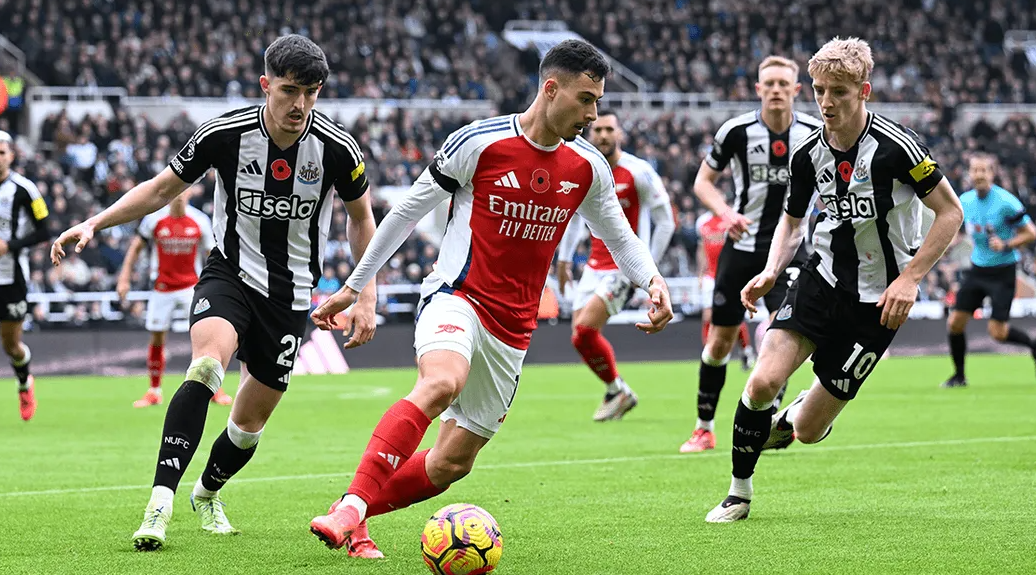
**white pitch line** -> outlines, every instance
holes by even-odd
[[[729,451],[719,450],[708,453],[695,455],[679,454],[660,454],[640,456],[605,458],[523,462],[477,465],[475,471],[559,466],[610,464],[649,461],[684,459],[689,461],[711,457],[729,457]],[[797,449],[791,453],[800,454],[862,450],[927,447],[1030,441],[1036,440],[1036,435],[1028,436],[1013,436],[888,443],[861,444],[855,445],[806,447],[801,450]],[[50,490],[0,492],[0,498],[76,494],[133,490],[146,490],[151,486],[138,484]],[[273,476],[235,479],[233,484],[275,482],[280,481],[300,481],[320,479],[345,478],[351,477],[353,473],[333,473]],[[181,486],[190,486],[194,482],[184,482]]]

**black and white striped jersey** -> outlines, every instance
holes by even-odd
[[[345,129],[320,112],[312,110],[300,139],[283,151],[269,137],[263,117],[264,106],[254,106],[229,112],[202,125],[170,163],[171,168],[183,181],[194,182],[213,166],[217,175],[214,201],[213,228],[218,253],[239,270],[239,276],[244,283],[272,300],[290,306],[294,310],[309,310],[312,290],[321,276],[323,258],[333,210],[332,187],[345,202],[362,197],[368,188],[361,148]]]
[[[45,221],[49,214],[46,203],[34,183],[30,180],[12,170],[6,179],[0,182],[0,239],[7,243],[9,251],[0,257],[0,284],[5,286],[14,285],[21,289],[25,288],[29,273],[28,250],[22,249],[49,239],[49,233]]]
[[[705,159],[709,166],[720,172],[730,163],[735,189],[734,204],[738,212],[753,221],[748,231],[733,247],[742,252],[767,253],[787,196],[789,179],[788,163],[791,149],[822,124],[821,120],[805,114],[794,113],[792,125],[783,133],[775,133],[762,121],[760,109],[733,118],[724,123],[715,136],[712,149]]]
[[[852,147],[844,152],[830,148],[822,128],[816,131],[793,150],[791,162],[791,188],[787,209],[788,214],[797,218],[806,218],[817,192],[826,207],[818,217],[813,237],[814,252],[811,262],[830,285],[844,289],[858,297],[861,302],[877,302],[888,285],[897,278],[921,245],[922,205],[921,201],[944,177],[925,146],[914,132],[880,115],[868,113],[866,128]]]

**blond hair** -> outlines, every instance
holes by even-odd
[[[764,58],[758,67],[758,73],[760,74],[765,69],[771,67],[785,67],[790,68],[797,79],[799,72],[799,66],[795,61],[785,57],[775,55],[771,55]]]
[[[833,79],[847,81],[859,84],[869,81],[871,73],[874,67],[874,62],[869,44],[865,41],[855,37],[843,38],[835,37],[820,48],[808,62],[808,72],[811,77],[826,76]]]

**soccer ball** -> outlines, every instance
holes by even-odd
[[[468,504],[451,504],[437,511],[426,523],[421,540],[424,561],[434,575],[478,575],[488,573],[496,567],[502,555],[502,536],[496,520],[486,511],[477,506]]]

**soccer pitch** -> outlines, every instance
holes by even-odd
[[[365,370],[342,376],[295,377],[248,467],[223,490],[227,514],[242,535],[220,538],[201,532],[188,495],[230,410],[226,407],[210,407],[205,438],[178,492],[166,548],[157,553],[136,553],[130,542],[148,498],[165,406],[137,411],[129,405],[145,390],[146,378],[41,378],[38,382],[39,412],[28,425],[18,419],[15,394],[10,388],[0,426],[0,573],[188,573],[195,575],[314,573],[418,574],[427,572],[420,555],[420,534],[425,520],[439,507],[456,501],[483,506],[499,520],[504,539],[501,574],[884,573],[1032,573],[1036,568],[1036,511],[1033,506],[1036,477],[1036,379],[1029,356],[970,356],[968,389],[938,389],[952,367],[946,357],[895,359],[882,361],[824,443],[763,455],[755,480],[756,496],[749,520],[731,525],[706,525],[704,515],[725,496],[729,484],[731,419],[746,376],[732,363],[717,418],[718,450],[697,456],[676,453],[694,426],[697,363],[621,364],[623,375],[640,395],[641,405],[621,422],[590,422],[603,389],[584,366],[527,366],[507,423],[482,453],[473,473],[438,498],[371,520],[371,535],[388,558],[371,562],[327,550],[308,530],[308,523],[343,492],[374,425],[386,408],[412,386],[414,370]],[[807,365],[792,381],[789,398],[812,381]],[[179,385],[177,373],[165,377],[167,400]],[[232,392],[237,382],[232,374],[226,387]]]

